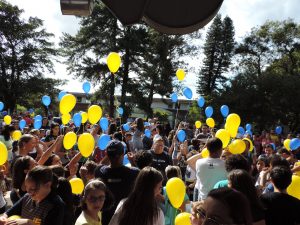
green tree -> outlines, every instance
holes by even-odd
[[[300,128],[299,105],[300,100],[299,98],[300,94],[299,90],[300,78],[299,74],[300,68],[300,25],[290,20],[285,21],[269,21],[260,27],[252,29],[251,33],[245,36],[236,51],[237,55],[236,59],[238,66],[236,72],[237,74],[226,87],[224,91],[219,97],[219,101],[230,105],[233,110],[241,115],[244,122],[253,122],[258,124],[258,129],[271,128],[279,124],[288,125],[292,130],[296,130]]]
[[[141,49],[143,47],[142,42],[145,35],[145,26],[141,25],[136,25],[128,27],[122,26],[106,7],[100,3],[95,6],[91,16],[81,19],[80,24],[81,26],[77,34],[73,36],[65,33],[60,43],[64,55],[67,59],[68,69],[69,73],[82,79],[87,79],[91,81],[95,84],[100,83],[100,89],[96,95],[107,99],[110,116],[114,116],[115,104],[115,87],[121,84],[121,94],[120,105],[125,109],[127,100],[126,96],[128,89],[129,75],[130,71],[134,71],[138,65],[137,63],[142,54]],[[109,71],[105,62],[100,61],[113,51],[118,52],[122,57],[122,66],[118,72],[113,76]]]
[[[204,46],[204,56],[203,65],[199,73],[198,80],[197,92],[202,95],[207,96],[211,96],[215,92],[221,89],[222,85],[228,80],[225,76],[231,63],[235,43],[234,40],[234,28],[232,20],[228,17],[226,17],[222,20],[221,15],[217,15],[214,20],[212,24],[209,28],[206,36],[206,40]]]
[[[27,106],[27,96],[29,95],[38,96],[36,95],[50,94],[44,91],[48,89],[53,90],[55,85],[58,85],[61,81],[43,77],[45,72],[54,72],[53,67],[53,58],[59,54],[52,43],[48,40],[53,37],[53,34],[47,32],[43,27],[43,23],[40,19],[31,17],[27,20],[21,18],[23,11],[16,6],[12,5],[2,0],[0,2],[0,37],[1,41],[0,54],[0,62],[1,66],[0,73],[0,98],[5,104],[6,109],[13,111],[17,104]],[[40,82],[34,82],[38,80]]]

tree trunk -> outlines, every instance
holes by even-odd
[[[127,46],[125,50],[124,65],[124,69],[123,80],[121,94],[121,105],[125,110],[126,98],[126,92],[128,87],[128,83],[129,77],[128,79],[129,73],[129,66],[130,62],[129,58],[130,54],[130,51],[128,47]],[[122,121],[127,121],[127,117],[128,113],[124,113],[122,116]]]

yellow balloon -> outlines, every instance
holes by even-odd
[[[236,137],[238,130],[239,125],[240,127],[241,120],[238,114],[233,113],[231,114],[226,118],[225,129],[229,132],[231,137]]]
[[[175,208],[179,208],[182,204],[184,200],[184,197],[186,192],[186,188],[184,183],[181,179],[176,177],[177,178],[173,178],[169,179],[166,185],[166,192],[171,204]]]
[[[82,193],[84,189],[84,184],[82,180],[83,179],[77,178],[73,178],[68,182],[70,182],[72,190],[72,193],[75,194],[82,194]]]
[[[176,75],[179,81],[180,79],[180,81],[184,80],[185,77],[185,73],[183,69],[179,69],[176,71]]]
[[[20,130],[15,130],[12,135],[13,140],[16,141],[17,141],[21,138],[22,134]]]
[[[233,141],[229,146],[229,151],[233,154],[240,154],[244,152],[246,148],[246,145],[244,141],[239,139],[237,139]]]
[[[64,125],[68,123],[70,121],[71,117],[72,116],[68,113],[66,114],[64,114],[61,116],[62,122]]]
[[[201,127],[201,122],[200,121],[196,121],[195,124],[195,126],[197,129]]]
[[[83,124],[87,122],[88,118],[88,113],[84,112],[81,113],[82,118],[82,122],[81,123]]]
[[[21,216],[17,215],[12,215],[14,216],[11,216],[6,220],[10,221],[14,220],[21,219]]]
[[[219,129],[216,133],[216,135],[215,136],[221,140],[223,144],[223,148],[226,148],[228,145],[230,140],[230,136],[229,132],[224,129]]]
[[[4,117],[4,121],[6,125],[10,125],[12,120],[11,116],[7,115],[5,116]]]
[[[35,116],[35,115],[34,111],[33,113],[30,114],[32,118],[33,117]]]
[[[206,158],[209,157],[209,152],[207,148],[204,148],[201,152],[201,154],[202,158]]]
[[[69,150],[70,149],[76,144],[77,139],[77,135],[73,132],[68,132],[64,137],[63,141],[63,145],[65,149]]]
[[[111,73],[116,73],[118,70],[121,64],[121,58],[119,54],[115,52],[112,52],[108,55],[107,60],[107,65]]]
[[[206,123],[209,127],[213,128],[215,126],[215,122],[213,118],[208,118],[206,119]]]
[[[0,142],[0,165],[6,164],[4,163],[7,161],[8,157],[8,153],[6,145],[2,142]]]
[[[290,151],[291,149],[290,148],[290,144],[291,140],[289,139],[284,140],[284,144],[283,142],[285,148]]]
[[[254,147],[253,142],[248,138],[244,138],[241,140],[248,141],[250,144],[249,150],[250,152],[253,151]]]
[[[60,112],[62,114],[66,114],[72,111],[76,104],[76,97],[74,95],[70,94],[67,94],[63,96],[59,104]]]
[[[95,141],[93,136],[89,133],[83,133],[83,134],[79,136],[78,141],[78,147],[83,157],[89,157],[92,153],[94,149],[95,145]]]
[[[292,177],[292,181],[290,185],[288,186],[287,191],[288,194],[300,200],[300,176],[294,175]]]
[[[186,212],[184,212],[179,214],[178,214],[175,219],[175,225],[191,225],[191,219],[190,221],[191,214]]]
[[[102,110],[100,106],[96,105],[93,105],[89,107],[88,112],[88,118],[91,124],[95,124],[99,121],[102,116]]]

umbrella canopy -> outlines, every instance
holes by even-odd
[[[186,34],[197,30],[203,27],[212,20],[219,10],[223,2],[223,0],[160,0],[101,0],[111,11],[120,22],[124,25],[129,25],[138,23],[142,20],[158,31],[167,34]],[[69,15],[90,15],[93,4],[93,0],[60,0],[61,4],[62,13]]]

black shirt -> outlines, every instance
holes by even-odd
[[[169,165],[173,165],[172,159],[170,155],[166,152],[164,150],[161,154],[157,154],[153,151],[155,150],[150,150],[150,154],[151,153],[153,157],[153,161],[151,165],[151,166],[155,168],[161,172],[164,178],[164,180],[163,184],[165,184],[167,179],[166,176],[165,172],[165,168]]]
[[[266,209],[266,225],[292,225],[299,224],[300,222],[300,200],[291,196],[287,194],[275,192],[273,193],[268,193],[264,194],[261,196],[261,200]]]
[[[139,170],[135,168],[129,168],[125,166],[121,166],[116,168],[112,168],[109,166],[103,166],[100,168],[96,168],[95,173],[95,177],[100,179],[106,184],[108,188],[112,193],[114,197],[115,202],[114,207],[110,210],[106,212],[105,211],[103,212],[102,225],[104,225],[108,224],[116,208],[120,201],[128,196],[132,190],[136,178],[139,172]]]
[[[46,198],[39,203],[35,203],[29,195],[29,194],[24,195],[13,207],[9,209],[6,213],[9,217],[13,215],[19,215],[23,218],[29,219],[33,221],[37,225],[63,225],[65,210],[65,205],[61,198],[55,193],[51,192]]]

